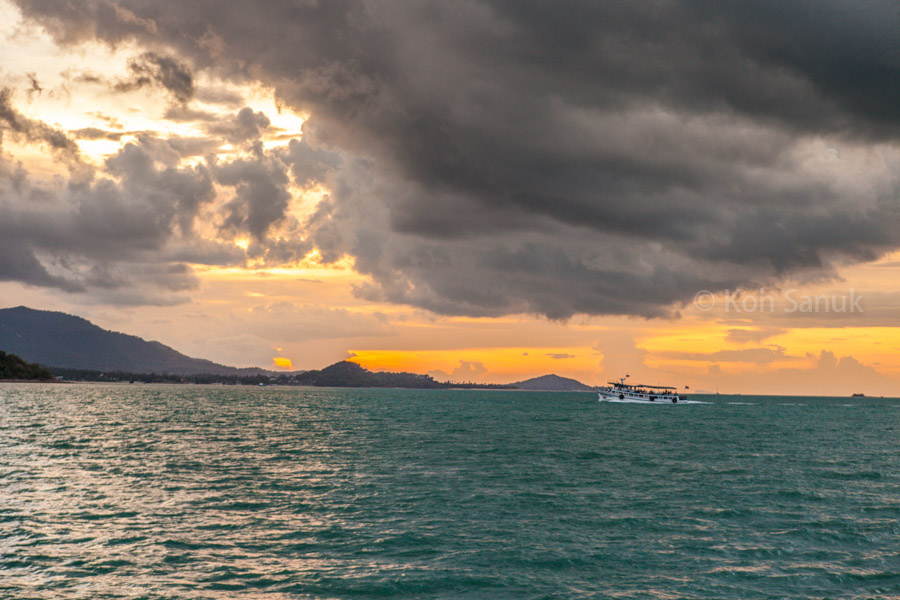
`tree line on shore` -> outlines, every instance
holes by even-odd
[[[53,380],[54,376],[46,369],[35,363],[29,363],[16,355],[0,351],[0,380],[13,380],[44,381]]]
[[[511,389],[515,386],[492,384],[480,384],[468,382],[440,382],[427,375],[398,372],[372,372],[352,362],[342,361],[320,370],[313,370],[301,372],[242,375],[225,375],[203,374],[180,375],[161,373],[132,373],[117,371],[110,372],[61,368],[50,368],[52,374],[64,380],[81,381],[201,384],[314,386],[321,387],[367,387],[433,389],[464,388],[495,389]]]

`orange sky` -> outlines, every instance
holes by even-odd
[[[416,307],[364,299],[357,291],[369,279],[358,273],[351,258],[326,266],[314,250],[294,264],[269,269],[254,262],[250,238],[223,236],[202,220],[194,234],[249,255],[243,268],[192,264],[195,287],[172,293],[171,302],[130,305],[7,281],[0,283],[0,307],[20,305],[79,314],[100,326],[163,342],[187,354],[232,365],[290,369],[319,368],[347,357],[372,370],[406,370],[461,381],[505,383],[553,372],[596,385],[629,372],[634,380],[732,393],[879,394],[900,396],[900,255],[884,257],[873,263],[843,267],[834,279],[785,282],[778,289],[746,290],[743,297],[765,298],[754,305],[720,294],[703,299],[704,305],[675,307],[679,315],[657,319],[611,316],[577,316],[562,322],[527,314],[484,318],[443,316]],[[202,128],[189,117],[167,118],[168,99],[162,90],[145,88],[114,95],[93,84],[65,78],[68,69],[94,72],[109,78],[125,77],[127,58],[137,50],[125,43],[117,47],[86,43],[79,54],[61,50],[41,30],[23,27],[14,8],[0,1],[0,36],[3,40],[0,62],[5,83],[15,89],[14,104],[22,114],[48,123],[74,137],[85,160],[98,167],[141,132],[151,131],[161,137],[198,135]],[[205,92],[190,108],[227,117],[234,107],[216,102],[216,98],[239,94],[244,105],[265,114],[272,124],[262,141],[269,150],[300,139],[305,116],[278,102],[274,90],[252,81],[237,83],[199,72],[197,86]],[[31,177],[52,188],[66,169],[39,144],[7,138],[2,152],[26,167]],[[292,188],[290,211],[293,220],[282,225],[284,237],[296,236],[296,225],[311,215],[331,190]],[[809,296],[848,297],[862,297],[859,312],[807,311],[792,304]],[[108,126],[112,118],[124,133],[119,140],[79,138],[77,131]],[[214,152],[220,161],[242,155],[249,150],[224,141]],[[222,189],[221,196],[207,208],[209,225],[229,198]],[[41,82],[42,93],[28,94],[28,72]]]

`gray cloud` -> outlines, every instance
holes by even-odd
[[[311,146],[307,138],[310,137],[309,127],[304,127],[305,132],[302,140],[292,139],[288,144],[287,151],[284,157],[285,162],[290,165],[292,174],[298,185],[306,186],[316,183],[327,183],[329,176],[340,166],[342,159],[338,153],[330,152]]]
[[[119,141],[126,132],[105,130],[94,127],[89,127],[76,130],[70,132],[75,139],[94,140],[106,140]]]
[[[27,141],[46,144],[51,150],[71,166],[81,166],[82,163],[77,144],[64,132],[54,128],[41,121],[28,118],[14,108],[11,103],[13,92],[10,88],[2,88],[0,92],[0,132],[7,131],[22,138]]]
[[[76,141],[42,121],[26,118],[12,107],[9,91],[0,94],[0,132],[8,131],[26,143],[44,144],[56,150],[55,158],[86,171],[48,181],[40,177],[33,179],[22,164],[11,162],[0,147],[0,204],[5,212],[0,227],[0,279],[83,294],[83,301],[128,305],[146,304],[163,305],[183,303],[199,282],[188,263],[236,267],[247,263],[279,265],[296,261],[312,248],[299,232],[299,222],[287,215],[291,167],[284,159],[297,163],[302,156],[288,148],[266,151],[257,139],[268,120],[264,114],[242,111],[227,126],[233,140],[241,140],[249,154],[234,160],[216,160],[210,152],[222,143],[222,138],[161,138],[150,132],[116,132],[93,128],[73,132],[78,139],[120,139],[122,134],[135,137],[95,170],[81,163]],[[246,252],[232,243],[207,239],[195,232],[196,222],[201,216],[227,234],[226,238],[249,235],[254,239]],[[191,166],[181,164],[184,156],[206,156]],[[220,215],[212,214],[213,202],[224,202]],[[217,187],[234,193],[230,199],[217,194]],[[278,225],[278,236],[271,232]]]
[[[222,165],[213,165],[213,171],[219,184],[234,188],[234,198],[225,206],[226,214],[222,229],[234,232],[247,232],[257,241],[263,240],[272,226],[284,220],[291,196],[287,189],[289,181],[285,165],[278,159],[262,152],[261,147],[257,146],[253,158],[236,160]]]
[[[35,286],[58,288],[70,292],[82,291],[86,288],[77,282],[60,277],[51,275],[35,255],[32,249],[25,245],[8,239],[0,241],[0,281],[16,281]]]
[[[176,99],[189,98],[186,71],[162,66],[159,46],[173,47],[179,60],[227,77],[255,78],[276,87],[280,100],[313,116],[306,136],[281,156],[214,167],[214,175],[236,190],[225,225],[262,239],[285,216],[285,168],[299,181],[326,181],[333,192],[307,224],[309,239],[329,261],[348,253],[374,282],[357,290],[368,298],[411,304],[442,313],[483,315],[531,311],[562,319],[577,313],[670,314],[698,291],[765,285],[786,276],[812,272],[827,275],[840,263],[869,260],[900,245],[900,147],[900,15],[891,1],[865,3],[762,0],[751,5],[731,0],[526,4],[505,1],[369,3],[351,0],[302,4],[287,2],[169,4],[140,0],[48,3],[44,0],[17,0],[26,17],[43,24],[62,44],[97,38],[112,43],[132,38],[149,49],[135,75],[165,86]]]
[[[129,91],[149,86],[156,86],[164,89],[181,105],[186,104],[194,96],[194,85],[192,73],[185,64],[170,57],[160,55],[154,52],[145,52],[139,56],[132,58],[128,61],[128,68],[132,75],[131,79],[119,81],[112,87],[118,91]]]
[[[182,157],[200,156],[204,156],[214,152],[221,144],[221,140],[216,138],[208,137],[181,137],[171,136],[166,138],[166,143]]]
[[[93,72],[74,72],[68,71],[63,73],[64,78],[75,82],[108,86],[116,92],[128,92],[148,87],[158,88],[167,92],[175,104],[170,110],[166,117],[175,120],[187,112],[186,104],[194,97],[196,91],[192,71],[186,64],[170,56],[165,56],[153,51],[148,51],[127,60],[127,67],[130,74],[130,78],[119,78],[111,80],[104,76]],[[29,96],[37,90],[34,86],[36,82],[32,80],[32,87],[29,91]]]
[[[32,181],[27,172],[0,156],[0,200],[4,214],[0,227],[0,279],[84,294],[95,301],[120,304],[166,304],[185,301],[185,292],[196,287],[197,279],[177,254],[188,254],[186,247],[194,248],[193,261],[202,263],[201,256],[215,256],[213,249],[202,246],[193,239],[193,224],[199,210],[214,197],[212,178],[205,166],[177,167],[179,155],[164,141],[145,134],[108,159],[104,171],[89,179],[75,178],[50,184]],[[45,131],[46,125],[31,122],[29,127],[38,132]],[[233,256],[230,264],[239,264],[246,258]]]
[[[219,117],[214,113],[207,111],[199,110],[191,108],[185,105],[175,105],[168,108],[164,114],[164,118],[171,121],[182,122],[189,122],[200,121],[213,122],[217,121]]]
[[[239,94],[231,90],[215,87],[206,87],[196,90],[195,98],[204,102],[231,106],[236,108],[244,103],[244,98]]]
[[[269,119],[263,112],[254,112],[250,107],[243,107],[230,122],[218,122],[210,124],[209,133],[220,136],[233,143],[239,143],[257,140],[261,135],[271,124]]]

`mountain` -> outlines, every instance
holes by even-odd
[[[82,318],[58,312],[36,310],[21,306],[16,308],[0,309],[0,349],[16,354],[26,361],[38,363],[44,366],[112,372],[145,373],[240,375],[250,375],[267,372],[261,369],[240,369],[226,366],[202,359],[192,358],[156,341],[146,341],[138,337],[105,330]]]
[[[594,388],[586,385],[574,379],[562,377],[552,374],[550,374],[511,384],[515,388],[523,390],[540,391],[594,391]]]
[[[54,379],[53,375],[43,368],[36,364],[29,364],[18,356],[0,351],[0,380],[39,380],[46,381]]]

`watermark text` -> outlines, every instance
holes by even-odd
[[[726,313],[773,313],[777,312],[792,313],[863,313],[863,296],[853,289],[841,294],[804,294],[795,289],[787,289],[777,295],[760,288],[757,293],[744,290],[726,290],[719,295],[707,290],[701,290],[695,295],[693,303],[698,310],[706,312],[718,306],[722,307]]]

